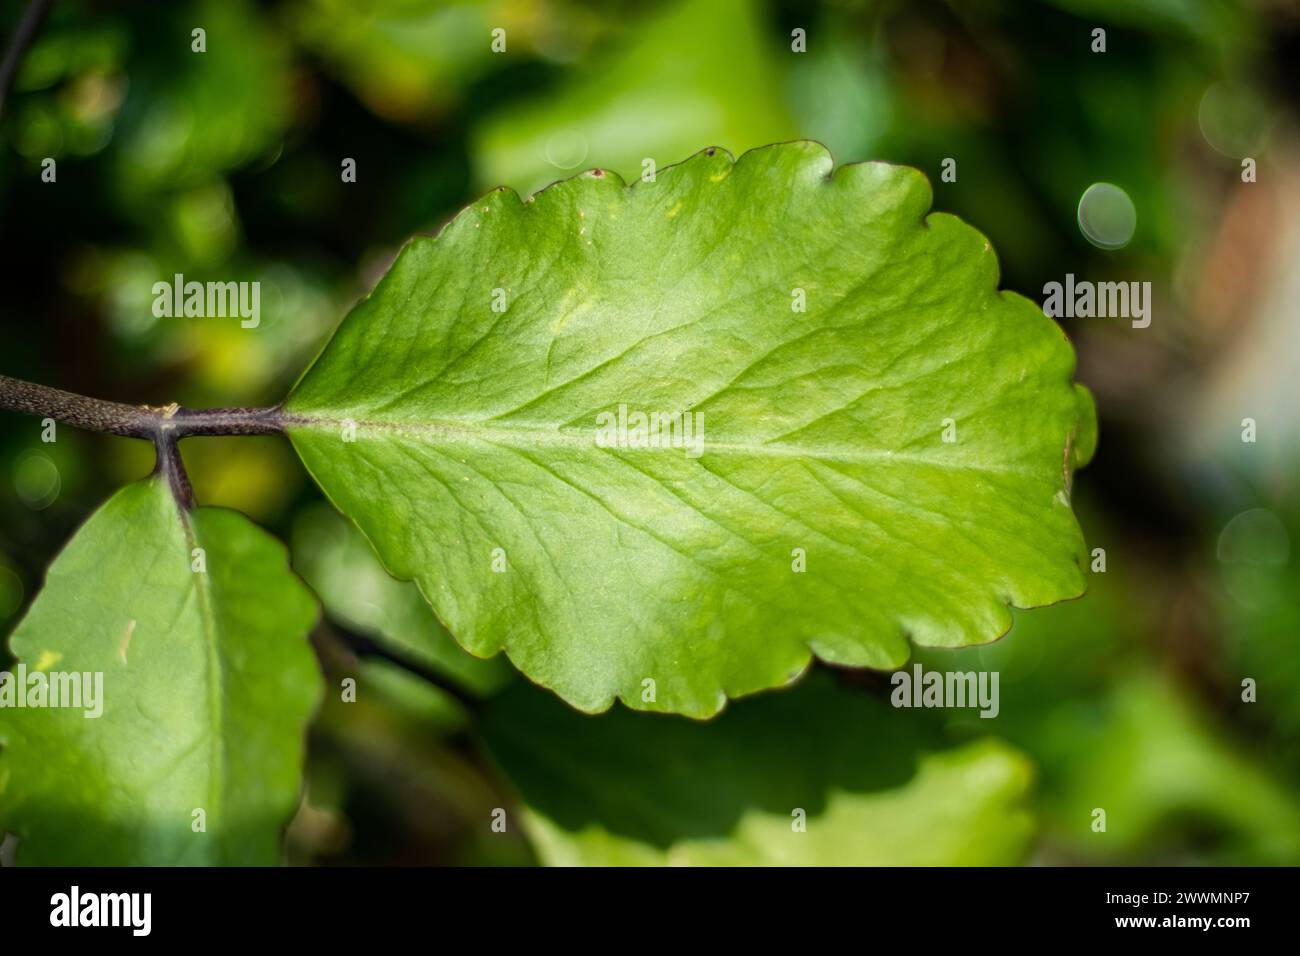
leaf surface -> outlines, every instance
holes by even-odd
[[[1019,752],[992,738],[941,750],[934,722],[915,712],[895,711],[884,700],[839,687],[828,674],[816,673],[790,691],[742,701],[710,723],[633,714],[621,708],[599,717],[581,715],[525,684],[514,686],[487,705],[483,730],[487,744],[525,803],[524,826],[542,861],[550,865],[1002,865],[1021,862],[1035,828],[1026,802],[1033,768]]]
[[[1096,422],[1090,396],[1073,382],[1074,354],[1060,329],[1030,301],[997,291],[997,260],[983,236],[950,215],[930,214],[930,185],[916,170],[875,163],[840,167],[818,144],[799,142],[754,150],[737,161],[711,149],[632,187],[599,170],[560,183],[523,202],[511,190],[496,191],[460,213],[438,237],[410,241],[374,292],[355,308],[285,402],[291,439],[327,496],[369,537],[391,574],[415,581],[459,643],[481,657],[504,650],[522,671],[583,710],[604,710],[616,696],[635,707],[710,716],[727,698],[788,682],[815,656],[837,664],[891,669],[907,661],[910,645],[957,646],[993,640],[1011,625],[1009,608],[1049,604],[1082,593],[1083,540],[1070,506],[1071,471],[1092,453]],[[699,447],[637,447],[636,412],[691,420],[704,439]]]
[[[119,491],[82,527],[50,567],[45,587],[11,637],[10,650],[30,672],[102,675],[102,714],[89,718],[83,708],[0,709],[0,828],[18,835],[18,863],[78,865],[273,864],[280,861],[281,830],[297,804],[307,722],[321,695],[321,678],[305,636],[317,614],[314,598],[289,569],[284,547],[237,512],[214,508],[180,511],[164,481],[152,478]],[[202,549],[203,572],[194,572],[195,549]]]

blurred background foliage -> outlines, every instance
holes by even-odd
[[[735,152],[795,136],[823,140],[841,163],[876,158],[918,166],[934,183],[936,208],[957,213],[988,235],[1002,260],[1004,286],[1036,298],[1047,280],[1150,280],[1155,319],[1147,330],[1103,318],[1064,321],[1102,415],[1099,453],[1074,488],[1088,543],[1107,554],[1084,599],[1018,615],[1010,635],[988,647],[920,653],[926,666],[1000,672],[1000,715],[891,709],[888,676],[817,669],[792,688],[736,703],[712,724],[624,712],[586,719],[516,676],[505,660],[476,661],[461,653],[410,585],[388,579],[361,538],[320,500],[285,444],[274,438],[194,439],[183,448],[200,502],[237,508],[284,536],[326,610],[314,641],[332,681],[357,680],[355,704],[330,694],[311,735],[306,793],[286,846],[291,863],[1300,863],[1300,269],[1300,146],[1296,138],[1300,13],[1290,0],[839,0],[682,0],[661,4],[584,0],[209,0],[148,4],[58,0],[31,49],[0,117],[0,214],[7,283],[0,307],[3,372],[120,401],[197,405],[269,404],[279,400],[351,303],[368,290],[410,234],[434,231],[476,194],[503,183],[525,193],[594,165],[634,177],[715,144]],[[45,444],[36,421],[7,416],[0,438],[0,630],[13,628],[59,546],[112,489],[149,471],[152,452],[141,443],[62,430]],[[151,285],[178,272],[188,279],[261,280],[263,321],[153,317]],[[1137,218],[1118,244],[1089,241],[1084,193],[1096,182],[1117,185]],[[7,2],[0,28],[11,34],[23,5]],[[343,158],[356,159],[357,182],[341,183]],[[43,159],[57,161],[57,182],[41,182]],[[206,30],[206,53],[191,52],[193,28]],[[1093,832],[1093,809],[1107,810],[1107,832]],[[1242,182],[1243,159],[1256,161],[1257,182]],[[1242,442],[1244,418],[1256,420],[1257,441]],[[499,807],[510,821],[503,835],[489,825]],[[791,51],[793,30],[806,31],[806,52]],[[940,178],[944,159],[956,159],[956,181]],[[1242,701],[1244,679],[1256,682],[1257,701]]]

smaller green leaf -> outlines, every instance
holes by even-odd
[[[1033,769],[1021,754],[993,738],[940,752],[933,722],[917,714],[895,710],[879,698],[837,686],[828,675],[817,672],[791,690],[739,701],[709,723],[641,715],[619,708],[598,717],[583,716],[529,685],[518,684],[487,704],[483,729],[488,746],[527,804],[525,825],[543,862],[553,865],[1003,865],[1021,861],[1034,829],[1025,801]]]
[[[321,695],[321,679],[305,635],[318,614],[311,594],[289,570],[283,547],[237,512],[212,508],[179,510],[165,482],[156,478],[124,488],[95,513],[50,566],[45,587],[11,637],[11,651],[30,672],[102,676],[102,715],[88,718],[85,708],[0,709],[0,828],[19,836],[17,862],[39,865],[273,864],[280,859],[281,830],[298,802],[305,726]]]
[[[273,150],[293,116],[295,94],[289,48],[280,30],[269,23],[249,0],[201,0],[187,8],[171,5],[158,10],[159,29],[170,38],[150,57],[129,57],[130,84],[118,127],[112,131],[116,146],[115,171],[121,190],[131,196],[177,187],[210,185],[215,177],[244,165],[265,151]],[[193,53],[192,29],[205,30],[205,52]],[[208,219],[208,229],[214,232],[216,219]],[[233,210],[224,209],[221,214],[231,217]]]
[[[1054,729],[1070,746],[1072,758],[1060,768],[1061,781],[1048,809],[1055,837],[1084,860],[1129,863],[1167,852],[1182,828],[1194,834],[1193,850],[1201,863],[1295,865],[1300,859],[1300,805],[1266,754],[1256,753],[1206,719],[1203,706],[1165,676],[1149,669],[1114,681],[1108,695],[1086,707],[1067,706],[1054,716]],[[1106,809],[1106,843],[1100,846],[1089,826],[1095,807]]]
[[[800,132],[785,104],[782,87],[784,58],[770,45],[762,6],[753,0],[686,0],[663,5],[626,32],[627,41],[573,74],[562,86],[531,102],[511,102],[476,126],[471,145],[479,184],[486,188],[505,184],[526,193],[593,165],[616,171],[629,181],[646,174],[645,159],[650,158],[659,169],[711,142],[739,154],[751,148],[796,137]]]
[[[622,20],[621,13],[567,0],[547,0],[546,4],[490,2],[486,0],[430,3],[426,0],[295,0],[289,21],[300,42],[363,101],[372,113],[389,120],[417,122],[438,118],[456,104],[471,85],[494,72],[542,54],[576,56],[613,20]],[[494,49],[497,29],[505,49]]]
[[[1300,858],[1300,802],[1286,773],[1288,752],[1284,727],[1268,722],[1263,705],[1239,703],[1240,689],[1229,684],[1218,695],[1201,686],[1196,693],[1169,676],[1163,630],[1168,622],[1168,589],[1154,586],[1139,545],[1106,525],[1103,515],[1085,507],[1084,520],[1107,545],[1110,573],[1092,573],[1087,594],[1079,600],[1017,616],[1012,632],[997,644],[958,650],[927,649],[917,656],[928,670],[986,670],[1000,673],[1000,714],[995,723],[999,735],[1031,756],[1037,765],[1044,851],[1051,859],[1124,866],[1157,858],[1168,863],[1207,865],[1295,864]],[[1259,676],[1273,698],[1283,698],[1289,665],[1285,642],[1275,645],[1270,656],[1234,673]],[[951,734],[984,731],[987,723],[970,711],[945,711]],[[1285,593],[1273,567],[1247,572],[1260,597],[1274,584],[1280,597]],[[1092,828],[1095,808],[1106,810],[1106,834],[1101,840]],[[1294,657],[1296,629],[1278,628]],[[1268,640],[1263,633],[1250,635],[1256,650]],[[1250,718],[1265,721],[1251,732]]]
[[[420,662],[477,695],[486,696],[497,690],[515,674],[504,657],[480,659],[463,650],[438,620],[413,583],[398,581],[386,573],[360,531],[327,506],[321,505],[306,510],[295,524],[292,539],[293,565],[318,594],[330,617],[396,652]]]

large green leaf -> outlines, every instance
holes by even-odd
[[[289,569],[284,548],[238,513],[209,507],[190,512],[178,509],[164,481],[153,479],[122,489],[90,519],[50,567],[45,588],[11,637],[11,651],[30,670],[103,674],[102,716],[90,718],[80,709],[0,709],[0,828],[19,835],[18,861],[35,864],[269,864],[279,861],[281,830],[297,803],[305,726],[321,694],[321,681],[305,634],[317,616],[313,597]],[[196,574],[196,556],[207,568]]]
[[[998,865],[1020,863],[1034,830],[1026,799],[1033,770],[1024,756],[991,738],[950,750],[939,750],[933,723],[917,712],[894,710],[884,700],[838,687],[828,674],[814,674],[791,691],[741,702],[709,724],[616,711],[598,718],[581,715],[523,683],[486,705],[483,726],[486,742],[525,803],[524,825],[542,860],[551,865],[768,865]]]
[[[950,646],[991,641],[1010,626],[1009,608],[1049,604],[1082,593],[1082,537],[1069,505],[1072,469],[1089,457],[1096,437],[1091,398],[1071,382],[1075,356],[1059,328],[1026,299],[997,292],[997,260],[982,236],[950,215],[929,214],[930,188],[916,170],[875,163],[832,168],[831,157],[816,143],[790,143],[753,151],[738,161],[711,149],[630,188],[609,173],[591,171],[522,201],[510,190],[495,191],[460,214],[438,237],[412,240],[370,297],[356,307],[286,401],[289,433],[304,461],[333,502],[359,525],[394,575],[415,580],[461,645],[483,657],[504,649],[521,670],[584,710],[601,710],[617,695],[632,706],[709,716],[731,697],[787,682],[816,656],[838,664],[890,668],[907,661],[910,644]],[[702,456],[677,448],[597,447],[597,418],[624,405],[640,412],[704,416]],[[806,312],[792,311],[792,289],[806,293]]]

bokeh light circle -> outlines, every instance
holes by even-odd
[[[1220,562],[1265,567],[1280,567],[1287,563],[1290,553],[1289,535],[1282,521],[1270,510],[1263,508],[1254,508],[1239,513],[1225,525],[1219,536],[1216,549],[1216,556]]]
[[[586,137],[576,130],[561,130],[550,136],[545,148],[546,160],[560,169],[572,169],[578,166],[586,159],[589,147]]]
[[[1084,236],[1094,245],[1102,249],[1113,250],[1122,248],[1130,242],[1136,230],[1136,208],[1127,193],[1120,187],[1110,183],[1098,182],[1087,188],[1080,198],[1077,214],[1079,227]]]
[[[30,452],[18,458],[13,471],[13,484],[16,494],[23,503],[33,510],[42,510],[50,506],[57,498],[61,489],[61,476],[55,463],[48,455],[37,452]]]

